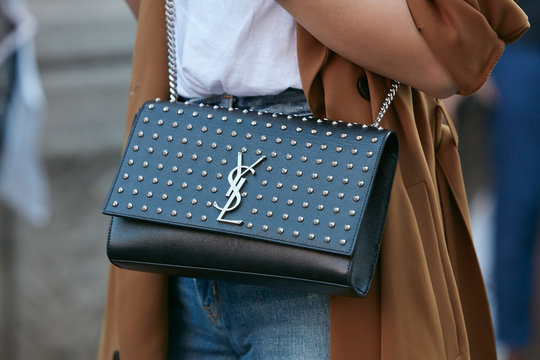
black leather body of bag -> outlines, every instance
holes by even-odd
[[[113,216],[106,252],[112,263],[122,268],[188,277],[199,277],[283,287],[333,294],[364,296],[369,289],[378,260],[381,240],[397,160],[398,144],[395,132],[370,126],[234,109],[230,109],[176,102],[154,101],[144,104],[134,120],[121,163],[104,208],[104,213]]]

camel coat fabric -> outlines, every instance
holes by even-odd
[[[368,296],[362,299],[331,297],[330,359],[335,360],[386,360],[415,359],[488,360],[496,358],[491,320],[483,282],[473,246],[467,204],[458,155],[456,131],[440,101],[407,86],[402,86],[382,125],[397,132],[400,144],[400,154],[383,238],[379,269]],[[507,43],[518,38],[529,26],[526,16],[512,0],[407,0],[414,21],[435,55],[451,76],[462,94],[471,94],[485,82]],[[167,277],[159,275],[123,270],[111,266],[106,310],[98,359],[146,360],[166,359],[167,339]],[[354,122],[369,122],[377,113],[390,81],[367,71],[334,53],[298,26],[298,56],[304,91],[315,116]],[[127,128],[143,101],[158,97],[167,98],[167,66],[163,0],[141,0],[127,115]],[[368,85],[371,99],[367,100],[358,92],[358,80]]]

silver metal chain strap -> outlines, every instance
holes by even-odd
[[[174,0],[166,0],[165,9],[167,33],[168,63],[170,101],[173,102],[177,101],[178,97],[177,90],[177,62],[176,45],[175,22],[175,14]],[[395,97],[400,86],[400,82],[394,80],[388,92],[376,118],[372,126],[379,127],[383,117],[386,113]]]

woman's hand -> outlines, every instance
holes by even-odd
[[[316,38],[332,50],[351,61],[371,71],[411,86],[437,98],[446,98],[456,93],[457,87],[445,69],[440,65],[415,25],[405,0],[284,0],[275,0],[286,10],[308,31]]]

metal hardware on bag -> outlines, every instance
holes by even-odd
[[[213,206],[221,211],[217,219],[217,221],[239,225],[243,224],[243,220],[228,220],[223,218],[225,213],[235,210],[240,204],[242,199],[241,192],[240,192],[244,184],[247,180],[245,176],[248,172],[255,174],[254,168],[259,165],[262,161],[266,159],[266,156],[262,156],[251,165],[249,166],[242,165],[242,152],[238,152],[238,157],[237,166],[231,170],[228,176],[230,187],[226,194],[228,200],[224,207],[220,207],[216,201],[214,201]]]

